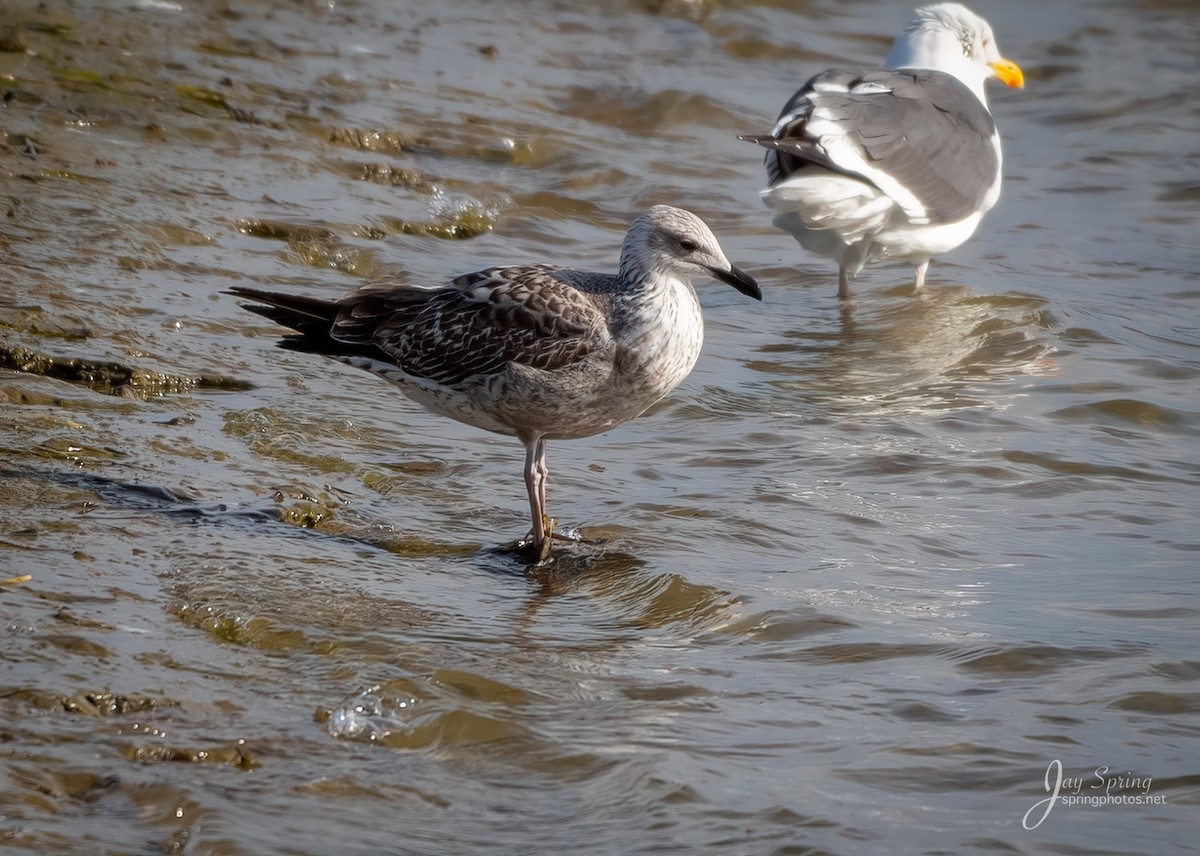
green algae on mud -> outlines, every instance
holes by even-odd
[[[236,106],[230,102],[224,94],[205,87],[186,84],[176,85],[176,93],[187,102],[193,101],[223,110],[229,114],[235,121],[247,124],[267,124],[252,112]]]
[[[242,770],[252,770],[261,765],[252,755],[241,739],[233,743],[206,749],[189,747],[176,747],[159,744],[130,744],[118,745],[119,751],[126,760],[143,764],[150,764],[170,761],[177,762],[215,764]]]
[[[112,395],[132,395],[146,399],[198,390],[243,391],[253,388],[249,383],[225,376],[184,376],[139,369],[116,362],[54,356],[17,346],[0,344],[0,368],[48,377],[85,386],[96,391]]]
[[[392,235],[426,236],[444,240],[467,240],[489,232],[495,227],[497,216],[491,208],[475,200],[466,200],[428,220],[415,220],[386,215],[373,218],[369,223],[353,227],[351,231],[356,236],[372,240],[382,240]],[[269,238],[286,240],[294,249],[302,247],[307,243],[310,235],[318,241],[328,241],[329,236],[304,227],[291,227],[259,221],[244,221],[240,228],[245,233]],[[308,265],[312,263],[302,252],[302,258]],[[332,266],[345,268],[342,264]]]
[[[314,241],[332,241],[336,239],[336,233],[328,227],[290,224],[284,222],[259,219],[243,219],[237,222],[237,229],[245,235],[271,240],[280,240],[290,243]]]
[[[0,693],[0,699],[5,706],[20,705],[47,712],[59,712],[89,717],[100,716],[121,716],[133,713],[140,713],[178,706],[177,701],[149,696],[134,696],[106,691],[84,691],[68,695],[53,693],[30,688],[15,688]]]
[[[418,222],[391,217],[379,218],[385,227],[396,233],[410,235],[427,236],[447,240],[461,240],[473,238],[490,231],[494,225],[494,218],[483,206],[467,205],[458,210],[448,214],[438,221]]]
[[[370,278],[380,274],[384,266],[370,249],[342,243],[334,231],[326,227],[296,224],[258,219],[241,219],[235,227],[242,233],[253,237],[284,242],[299,263],[307,267],[320,269],[329,268],[362,278]],[[352,234],[368,239],[379,239],[386,236],[379,230],[368,226],[352,228]]]
[[[175,616],[184,624],[202,631],[223,644],[252,647],[274,653],[304,651],[311,649],[311,643],[306,635],[298,630],[281,625],[278,620],[261,615],[247,616],[238,611],[227,611],[210,604],[183,603],[175,606],[173,610]]]
[[[418,171],[414,169],[392,167],[385,164],[353,164],[351,168],[352,177],[360,180],[393,187],[404,187],[431,195],[438,191],[437,185],[427,179]]]

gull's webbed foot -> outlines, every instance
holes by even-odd
[[[525,537],[518,542],[517,547],[527,558],[534,562],[541,562],[548,558],[551,550],[552,541],[555,536],[554,531],[556,520],[543,515],[542,522],[542,535],[540,539],[532,528]]]

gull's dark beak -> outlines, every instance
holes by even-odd
[[[707,267],[714,278],[731,286],[741,293],[760,301],[762,300],[762,293],[756,281],[746,273],[732,265],[728,271],[713,267]]]

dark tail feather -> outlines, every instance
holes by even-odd
[[[275,293],[247,287],[236,286],[229,289],[227,293],[257,301],[253,304],[241,304],[243,308],[268,318],[282,325],[306,334],[313,325],[323,325],[326,331],[333,324],[338,312],[338,305],[334,302],[304,296]]]
[[[290,350],[334,356],[359,353],[361,349],[336,341],[329,335],[340,308],[336,302],[298,295],[281,294],[247,287],[236,286],[229,289],[226,293],[256,301],[255,303],[241,303],[242,307],[292,330],[299,334],[286,336],[278,342],[279,347]]]
[[[786,177],[806,164],[811,163],[837,173],[867,180],[861,176],[848,171],[831,160],[819,146],[797,137],[778,138],[772,135],[739,135],[739,140],[756,144],[764,148],[778,152],[781,158],[782,174]]]

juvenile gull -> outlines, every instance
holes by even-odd
[[[704,334],[701,310],[691,283],[695,277],[713,277],[760,301],[762,293],[754,280],[729,262],[712,232],[695,214],[668,206],[654,206],[635,220],[624,238],[617,275],[589,272],[543,264],[493,268],[462,275],[436,290],[399,285],[369,285],[336,302],[238,287],[229,292],[258,302],[242,306],[296,331],[278,343],[286,349],[321,354],[372,372],[398,385],[406,395],[434,412],[483,429],[517,437],[526,447],[524,474],[533,524],[526,540],[535,560],[548,556],[554,523],[546,514],[546,441],[591,436],[633,419],[674,388],[688,375],[699,355]]]
[[[882,68],[835,68],[816,74],[789,99],[770,135],[739,137],[769,149],[764,158],[769,187],[761,193],[776,226],[791,233],[807,251],[835,258],[839,271],[839,298],[849,298],[848,274],[857,275],[866,263],[881,257],[915,264],[915,288],[922,288],[930,260],[966,242],[999,196],[1001,181],[1000,140],[986,102],[984,82],[993,76],[1012,88],[1024,86],[1020,68],[999,54],[990,24],[960,4],[945,3],[917,8],[914,20],[894,44]]]

